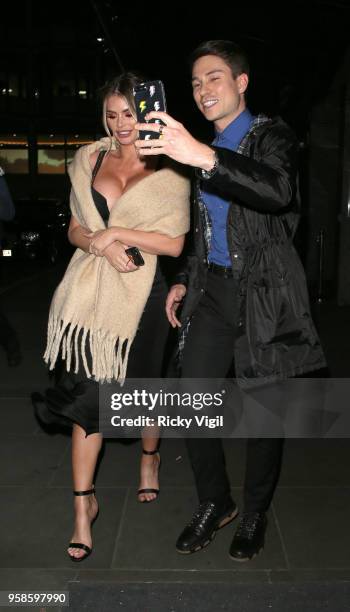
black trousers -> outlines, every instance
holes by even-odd
[[[232,277],[226,278],[209,271],[206,290],[192,318],[183,354],[182,373],[183,378],[221,378],[226,376],[232,364],[236,334],[235,321],[238,285]],[[282,454],[283,440],[278,438],[252,438],[247,441],[246,468],[244,490],[244,509],[248,512],[265,512],[270,504],[279,474]],[[219,506],[225,506],[231,500],[230,485],[226,469],[222,440],[215,438],[187,438],[186,443],[195,479],[200,502],[207,500],[215,501]]]

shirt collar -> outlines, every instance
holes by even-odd
[[[244,109],[222,132],[216,132],[215,140],[213,144],[233,150],[237,149],[238,146],[241,141],[250,128],[252,122],[254,118],[248,109]]]

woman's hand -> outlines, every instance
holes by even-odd
[[[211,148],[197,140],[190,134],[182,124],[171,117],[168,113],[152,111],[146,115],[146,120],[155,119],[161,119],[165,125],[154,123],[150,123],[144,124],[138,123],[134,126],[138,130],[145,130],[160,133],[159,139],[143,140],[136,140],[135,145],[140,153],[145,156],[152,155],[166,154],[171,158],[183,164],[209,170],[214,164],[215,160],[215,156],[214,152]]]
[[[107,247],[104,251],[104,256],[113,267],[121,273],[132,272],[138,269],[138,266],[135,265],[125,251],[129,246],[117,241],[115,241]]]
[[[84,235],[90,239],[89,251],[90,253],[100,257],[104,255],[104,251],[114,242],[117,240],[114,232],[114,228],[108,228],[106,229],[88,233]]]
[[[186,293],[186,286],[182,284],[177,284],[172,286],[168,294],[166,301],[166,314],[169,322],[173,328],[177,327],[181,327],[181,323],[176,316],[176,312]]]

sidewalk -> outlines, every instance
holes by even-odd
[[[41,357],[45,343],[47,311],[52,292],[57,283],[57,272],[43,269],[26,282],[13,287],[1,296],[2,307],[18,332],[24,353],[23,363],[17,368],[8,368],[4,354],[0,353],[0,407],[1,411],[0,478],[1,503],[0,537],[2,554],[0,560],[0,590],[51,590],[106,583],[160,583],[193,584],[274,584],[282,581],[299,585],[310,582],[350,581],[350,532],[348,526],[350,499],[350,440],[287,440],[282,473],[270,512],[265,551],[249,564],[237,564],[229,559],[228,550],[235,526],[229,526],[218,533],[212,544],[201,552],[188,556],[176,554],[174,542],[196,506],[194,483],[183,443],[179,440],[164,440],[162,446],[161,492],[157,503],[139,504],[136,495],[140,454],[140,442],[122,443],[117,440],[107,440],[96,483],[100,514],[93,531],[94,552],[83,564],[72,564],[65,552],[71,534],[73,522],[70,465],[70,437],[62,434],[48,436],[37,426],[28,397],[31,391],[43,389],[50,384]],[[350,350],[348,343],[350,308],[339,308],[331,303],[324,303],[319,310],[320,331],[334,377],[350,376]],[[225,444],[234,497],[240,505],[244,470],[244,441],[228,439]]]

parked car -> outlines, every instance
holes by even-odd
[[[71,248],[67,236],[70,214],[68,205],[59,199],[39,199],[19,199],[15,201],[16,214],[14,220],[5,227],[5,248],[11,251],[12,259],[39,259],[55,265],[58,260],[70,254]]]

